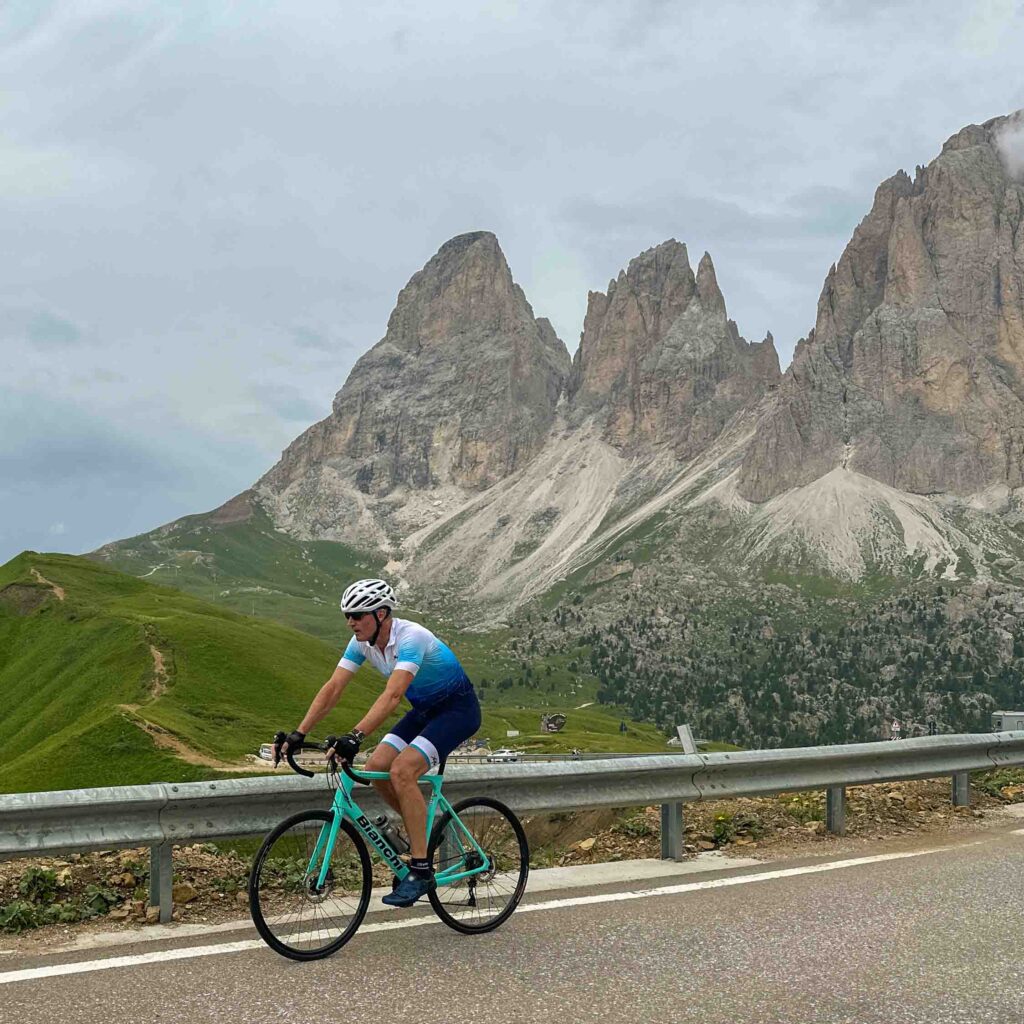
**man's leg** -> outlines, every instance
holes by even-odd
[[[410,746],[392,759],[390,774],[392,788],[397,800],[397,808],[401,812],[410,842],[410,856],[415,859],[424,860],[427,854],[426,819],[426,804],[417,781],[430,767],[426,759],[417,747]]]
[[[419,734],[410,739],[408,746],[394,762],[391,769],[391,778],[398,796],[411,845],[411,856],[418,860],[426,858],[428,838],[426,834],[426,805],[417,781],[425,773],[445,760],[452,750],[478,730],[481,722],[480,707],[475,693],[470,688],[469,692],[449,698],[431,715]]]
[[[396,758],[400,757],[400,752],[394,747],[382,741],[375,749],[364,766],[365,770],[372,771],[389,771]],[[403,813],[399,800],[391,781],[387,778],[386,779],[372,780],[372,784],[389,806],[399,813]]]
[[[439,714],[432,714],[420,734],[411,739],[408,746],[392,763],[390,777],[399,802],[411,845],[410,871],[393,893],[383,898],[385,904],[402,907],[410,906],[429,892],[435,885],[430,863],[427,858],[428,840],[426,832],[426,804],[418,782],[421,776],[444,760],[458,742],[475,732],[480,723],[479,705],[471,691],[460,699],[446,702]]]
[[[382,739],[368,759],[366,765],[366,770],[379,771],[389,771],[396,759],[407,749],[409,741],[419,734],[426,721],[423,715],[412,708],[398,721]],[[384,778],[384,780],[373,780],[373,785],[388,805],[401,814],[402,809],[392,781]]]

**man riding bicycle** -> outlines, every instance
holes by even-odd
[[[427,855],[426,805],[418,784],[419,777],[445,759],[452,750],[479,730],[481,714],[474,688],[454,653],[428,629],[411,621],[392,617],[398,602],[392,587],[382,579],[364,579],[351,584],[344,592],[340,605],[353,635],[331,678],[323,685],[297,729],[289,735],[274,758],[301,744],[307,733],[333,709],[352,676],[367,659],[387,680],[384,690],[352,731],[338,739],[332,753],[351,763],[366,735],[376,729],[398,706],[404,695],[412,706],[375,749],[364,767],[371,771],[389,771],[389,779],[372,782],[386,802],[401,814],[410,842],[410,872],[394,892],[382,899],[388,906],[408,907],[434,887],[433,874]]]

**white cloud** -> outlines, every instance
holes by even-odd
[[[55,536],[59,536],[63,535],[67,532],[65,522],[59,521],[51,524],[49,528],[49,533]]]
[[[1009,175],[1014,178],[1024,179],[1024,113],[1019,113],[1014,117],[1009,119],[998,134],[996,140],[996,144]]]

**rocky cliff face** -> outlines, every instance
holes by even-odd
[[[453,485],[470,491],[486,488],[528,462],[543,444],[570,366],[568,353],[546,319],[536,319],[521,289],[515,284],[494,234],[480,232],[459,236],[446,243],[401,292],[384,338],[358,361],[334,402],[332,414],[295,440],[258,486],[264,497],[272,497],[297,528],[304,524],[312,534],[327,534],[344,507],[343,492],[351,486],[366,496],[383,497],[402,485],[419,488]]]
[[[539,457],[554,424],[561,395],[568,395],[562,427],[584,429],[591,444],[595,434],[619,451],[692,459],[714,442],[735,412],[753,406],[781,376],[772,339],[748,345],[729,319],[710,256],[705,255],[694,275],[684,246],[672,240],[636,257],[603,294],[592,292],[581,345],[571,372],[568,354],[546,319],[537,319],[512,276],[493,234],[477,233],[452,238],[401,292],[384,339],[358,361],[334,403],[332,414],[299,437],[255,489],[277,523],[296,535],[342,539],[389,548],[530,464],[549,465]],[[381,515],[395,520],[382,527]]]
[[[710,255],[705,253],[694,276],[685,245],[672,239],[639,255],[608,287],[607,293],[591,292],[580,345],[575,357],[569,386],[576,415],[597,414],[605,439],[618,448],[632,450],[642,446],[662,446],[685,460],[702,452],[738,410],[757,401],[780,376],[778,360],[770,334],[761,344],[747,344],[729,319]]]
[[[824,283],[814,332],[800,345],[782,386],[777,407],[762,427],[743,464],[738,491],[758,503],[842,467],[904,491],[922,494],[970,495],[991,487],[1016,488],[1024,481],[1024,182],[1002,146],[1006,133],[1024,129],[1019,115],[965,128],[946,143],[940,156],[911,179],[901,171],[878,188],[872,209]]]

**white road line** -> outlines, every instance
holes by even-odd
[[[554,900],[521,906],[515,913],[519,914],[680,894],[691,892],[767,881],[807,874],[813,874],[883,862],[917,857],[959,848],[946,846],[926,850],[885,854],[793,868],[636,890]],[[262,940],[256,939],[212,945],[173,949],[148,953],[17,970],[0,974],[0,984],[157,963],[183,959],[247,951],[266,947]],[[440,924],[436,917],[422,917],[413,919],[374,923],[362,926],[358,934]],[[982,840],[965,845],[981,845]]]
[[[628,886],[653,885],[669,876],[693,875],[702,878],[708,872],[749,867],[764,867],[763,863],[747,857],[726,857],[716,851],[702,853],[690,861],[676,862],[645,859],[537,869],[531,870],[529,884],[530,898],[558,893],[565,897],[572,890],[613,884]],[[189,940],[210,942],[219,933],[253,932],[251,917],[247,917],[214,924],[147,925],[144,929],[94,933],[88,929],[68,943],[47,949],[44,955],[52,959],[91,952],[97,958],[105,948]],[[395,917],[393,909],[383,904],[380,898],[392,891],[390,885],[372,890],[368,914],[375,919]],[[16,951],[0,949],[0,956]]]

